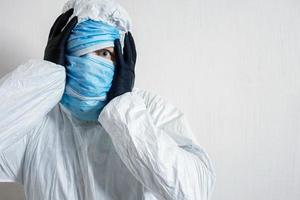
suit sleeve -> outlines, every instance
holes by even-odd
[[[33,129],[38,126],[46,115],[59,101],[64,91],[65,79],[65,70],[63,66],[58,65],[42,60],[31,60],[26,63],[19,66],[13,71],[9,73],[0,79],[0,182],[22,182],[22,165],[28,139]]]
[[[154,196],[158,199],[173,200],[205,200],[209,199],[213,190],[215,181],[215,174],[209,157],[196,141],[192,132],[183,113],[157,95],[153,95],[147,92],[135,89],[133,92],[129,92],[115,98],[104,108],[99,117],[99,121],[111,137],[115,148],[121,159],[130,171],[151,193],[146,196]]]

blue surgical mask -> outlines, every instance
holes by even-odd
[[[62,99],[60,103],[72,113],[76,117],[82,120],[89,121],[97,121],[98,117],[104,106],[108,103],[106,97],[112,83],[114,72],[114,65],[112,61],[90,53],[90,52],[108,47],[112,47],[114,44],[114,40],[120,38],[120,33],[118,29],[112,26],[99,21],[89,20],[78,23],[73,30],[68,40],[66,58],[66,74],[67,74],[65,91]]]
[[[91,121],[96,121],[100,113],[103,108],[107,103],[107,93],[110,89],[113,78],[114,72],[114,66],[112,61],[106,59],[96,55],[90,54],[85,55],[80,57],[74,56],[68,56],[66,57],[68,65],[66,66],[67,72],[67,81],[64,94],[61,103],[78,118],[82,120]]]

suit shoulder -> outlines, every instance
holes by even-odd
[[[147,108],[153,111],[156,110],[161,110],[161,109],[170,111],[174,112],[178,112],[182,114],[181,110],[168,101],[162,96],[151,91],[146,90],[138,88],[134,88],[132,92],[137,95],[141,97],[144,101]]]

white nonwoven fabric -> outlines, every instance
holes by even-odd
[[[131,31],[131,20],[126,10],[119,4],[113,0],[70,0],[66,2],[63,8],[63,12],[64,12],[72,8],[74,8],[73,16],[78,16],[78,23],[85,20],[90,19],[98,21],[101,21],[118,28],[121,32],[125,33],[126,32]]]
[[[40,60],[30,60],[0,79],[0,182],[17,182],[24,185],[26,200],[104,200],[208,200],[214,188],[215,176],[211,162],[207,154],[196,141],[185,117],[182,112],[159,96],[137,88],[133,90],[115,98],[106,105],[99,116],[98,122],[87,122],[81,121],[74,117],[59,103],[65,88],[65,70],[63,66]]]

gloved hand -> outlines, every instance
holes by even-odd
[[[130,32],[129,32],[125,34],[123,53],[122,55],[122,53],[121,44],[119,39],[115,40],[114,45],[114,49],[116,56],[116,63],[114,75],[111,88],[110,89],[107,96],[108,100],[109,101],[113,99],[113,98],[123,94],[127,92],[131,92],[134,85],[135,75],[135,71],[136,57],[137,57],[135,45],[134,40]]]
[[[78,20],[76,16],[72,18],[68,24],[67,23],[70,17],[73,13],[73,9],[71,9],[66,12],[62,14],[57,18],[50,31],[50,32],[47,45],[45,49],[44,56],[44,60],[50,61],[60,65],[65,66],[65,48],[68,38],[71,33],[72,29],[76,26]]]

